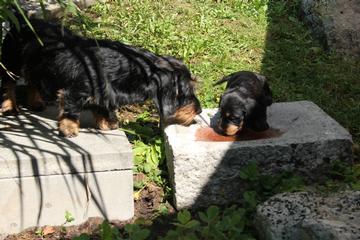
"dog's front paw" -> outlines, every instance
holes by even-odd
[[[80,123],[79,120],[74,120],[66,118],[64,118],[59,121],[59,132],[60,136],[68,137],[69,138],[78,136],[80,127]]]
[[[7,99],[3,101],[1,105],[0,112],[0,113],[7,114],[14,114],[16,115],[19,111],[19,110],[17,106],[15,101],[11,99]]]
[[[96,121],[96,125],[98,129],[103,130],[113,130],[119,128],[119,124],[117,120],[108,120],[104,118],[97,118]]]

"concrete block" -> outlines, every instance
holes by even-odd
[[[126,220],[132,218],[133,214],[133,200],[132,196],[133,190],[131,170],[118,170],[118,171],[82,173],[45,176],[0,179],[0,186],[1,191],[0,204],[0,233],[6,234],[19,232],[28,227],[51,225],[62,225],[65,221],[65,212],[68,211],[74,216],[75,220],[70,224],[79,224],[86,221],[90,217],[102,217],[113,220],[117,219],[122,220]]]
[[[89,217],[97,216],[112,219],[124,220],[132,218],[134,212],[133,197],[132,161],[133,157],[131,147],[124,132],[118,130],[108,131],[102,131],[92,128],[94,124],[93,119],[87,112],[83,113],[81,119],[81,130],[78,137],[69,139],[58,136],[57,123],[56,119],[57,111],[55,107],[50,107],[44,112],[34,114],[25,109],[17,116],[0,116],[0,187],[1,191],[0,204],[0,234],[15,233],[29,227],[46,225],[59,225],[64,223],[64,215],[66,210],[74,215],[76,224],[84,221]]]
[[[328,171],[331,163],[337,159],[352,164],[352,139],[350,134],[333,119],[312,102],[304,101],[285,103],[276,103],[268,108],[268,120],[271,130],[278,133],[275,137],[259,139],[231,141],[211,141],[197,140],[197,133],[202,129],[207,127],[206,122],[212,126],[216,123],[218,116],[217,109],[204,109],[201,115],[204,120],[198,120],[198,123],[187,127],[176,125],[168,126],[165,130],[167,162],[171,181],[173,186],[175,203],[176,208],[207,206],[211,204],[226,204],[239,201],[242,197],[241,187],[244,185],[239,177],[240,168],[252,161],[257,162],[260,171],[265,174],[278,173],[285,170],[293,171],[309,180],[318,180]]]

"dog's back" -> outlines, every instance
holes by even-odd
[[[21,24],[20,32],[14,28],[6,35],[2,49],[2,60],[7,69],[17,75],[24,78],[39,89],[44,97],[49,100],[53,100],[56,96],[58,90],[70,85],[75,82],[81,82],[86,83],[80,91],[85,91],[92,92],[94,98],[98,101],[102,101],[104,105],[118,105],[111,101],[103,98],[115,99],[111,96],[115,94],[112,84],[114,83],[118,89],[122,85],[127,85],[122,87],[137,89],[140,85],[136,79],[143,79],[148,75],[151,70],[151,62],[154,61],[155,55],[140,49],[129,48],[125,45],[118,42],[107,40],[97,40],[84,37],[75,34],[66,28],[54,23],[33,19],[31,23],[35,30],[36,34],[25,24]],[[133,81],[124,81],[131,77]],[[121,71],[121,76],[117,75]]]
[[[272,97],[271,91],[265,77],[263,75],[248,71],[241,71],[230,74],[214,84],[216,85],[227,82],[226,89],[233,89],[237,88],[247,97],[251,97],[259,100],[267,106],[272,105]]]

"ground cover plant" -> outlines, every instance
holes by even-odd
[[[169,206],[171,202],[171,190],[168,183],[162,137],[156,114],[149,103],[145,108],[137,107],[120,111],[120,121],[134,148],[135,172],[139,177],[135,180],[134,199],[141,200],[146,189],[154,184],[163,188],[160,202],[150,214],[138,219],[130,225],[102,222],[76,228],[56,228],[54,232],[48,233],[31,231],[9,238],[14,239],[18,238],[69,239],[76,235],[78,240],[92,239],[256,239],[252,223],[255,206],[278,192],[306,190],[334,191],[348,189],[360,190],[360,169],[357,157],[359,153],[360,133],[359,121],[360,117],[360,60],[344,59],[331,52],[324,51],[317,41],[313,39],[310,32],[299,19],[299,8],[297,0],[233,0],[225,1],[203,0],[162,0],[158,1],[116,0],[96,4],[85,11],[79,16],[68,19],[63,23],[83,35],[100,38],[108,38],[143,47],[160,54],[167,54],[182,58],[198,78],[197,92],[203,107],[216,107],[223,87],[214,88],[212,84],[223,76],[239,70],[249,70],[261,72],[269,78],[275,101],[286,101],[309,100],[317,104],[350,131],[353,137],[356,161],[354,167],[346,166],[339,161],[335,163],[329,176],[320,184],[310,186],[299,177],[289,173],[284,173],[277,176],[264,176],[259,173],[256,164],[252,163],[239,173],[240,177],[249,183],[249,189],[243,193],[242,203],[236,206],[220,207],[215,206],[196,212],[186,210],[175,213]]]

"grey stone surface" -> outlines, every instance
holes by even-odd
[[[74,138],[66,138],[58,136],[57,123],[57,110],[54,106],[41,113],[32,114],[24,109],[18,116],[14,116],[0,117],[0,178],[37,176],[73,173],[93,172],[119,170],[132,168],[132,153],[131,146],[124,132],[116,130],[110,131],[102,131],[94,129],[94,123],[90,121],[93,119],[90,113],[86,112],[82,114],[81,123],[82,128],[78,137]]]
[[[88,217],[97,216],[124,220],[132,217],[134,208],[132,190],[133,185],[132,172],[132,153],[131,146],[124,132],[118,130],[102,131],[92,128],[94,124],[93,117],[87,112],[81,114],[81,130],[78,137],[69,139],[58,136],[56,116],[58,112],[53,105],[43,112],[34,114],[23,108],[19,116],[0,116],[0,187],[1,191],[0,204],[0,233],[10,233],[22,230],[27,227],[49,224],[59,225],[63,223],[66,209],[76,216],[76,223],[83,221]]]
[[[57,175],[36,177],[10,178],[0,180],[1,197],[0,198],[0,234],[4,235],[19,232],[29,227],[42,226],[57,226],[65,223],[65,212],[68,211],[74,216],[75,220],[70,224],[79,224],[85,221],[90,217],[103,217],[112,220],[127,220],[132,218],[134,210],[132,176],[132,170],[118,170],[120,171],[98,172]]]
[[[325,239],[338,240],[351,240],[360,239],[360,191],[345,191],[325,197],[312,193],[307,192],[291,193],[285,193],[274,196],[258,207],[255,219],[255,224],[260,235],[260,239],[267,240],[321,240]]]
[[[41,7],[40,2],[39,0],[20,0],[21,5],[23,6],[27,13],[29,17],[42,18],[44,14]],[[51,19],[55,18],[59,18],[63,16],[64,12],[60,5],[59,5],[57,0],[44,0],[43,3],[44,3],[45,11],[46,16]],[[73,0],[74,3],[81,9],[87,8],[88,7],[96,3],[97,2],[103,2],[103,0]]]
[[[198,129],[207,126],[201,119],[197,124],[186,127],[175,125],[168,126],[165,130],[165,145],[170,178],[173,185],[175,204],[177,208],[205,206],[212,204],[225,204],[238,201],[243,196],[241,189],[243,185],[238,173],[242,167],[252,161],[257,162],[260,171],[265,174],[278,173],[285,170],[293,171],[309,180],[319,180],[329,168],[332,161],[339,160],[352,164],[352,139],[350,134],[316,105],[307,101],[285,103],[276,103],[268,108],[268,120],[270,127],[280,130],[283,134],[276,138],[231,142],[210,142],[196,141],[195,134]],[[205,109],[201,115],[209,122],[216,122],[216,109]]]
[[[342,0],[302,0],[301,3],[302,14],[304,21],[310,28],[316,38],[320,40],[323,45],[327,48],[332,49],[343,55],[359,58],[360,56],[360,1]]]

